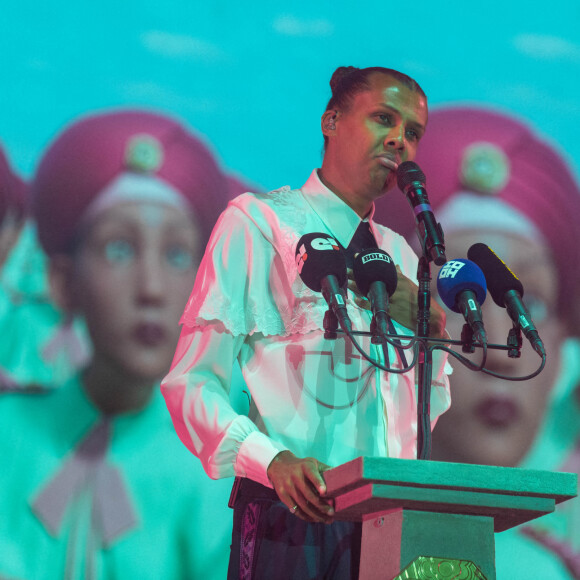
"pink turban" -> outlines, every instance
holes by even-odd
[[[426,175],[428,195],[436,217],[438,210],[460,192],[468,192],[498,199],[520,212],[541,232],[558,266],[559,278],[559,308],[563,314],[567,303],[572,303],[580,290],[580,190],[566,162],[548,141],[537,135],[521,122],[505,114],[473,107],[454,107],[433,110],[430,114],[426,133],[419,146],[416,161]],[[376,219],[398,231],[410,239],[415,235],[411,209],[401,193],[396,191],[377,204]],[[441,220],[444,233],[446,224]]]
[[[69,251],[78,225],[91,202],[121,173],[131,172],[153,176],[165,182],[180,193],[192,209],[200,228],[204,246],[217,218],[229,199],[229,182],[205,144],[175,120],[156,113],[141,111],[119,111],[92,115],[79,120],[64,130],[50,146],[40,162],[31,186],[32,206],[42,246],[49,255]]]

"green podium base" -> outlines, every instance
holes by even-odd
[[[556,504],[574,497],[577,491],[577,478],[576,474],[499,467],[385,458],[359,458],[325,472],[327,494],[334,499],[337,519],[361,521],[363,527],[361,553],[360,580],[392,580],[405,577],[413,565],[422,562],[423,578],[447,578],[441,575],[443,570],[451,570],[451,562],[468,562],[461,569],[467,576],[449,576],[456,579],[478,578],[496,580],[494,533],[508,529],[554,511]],[[427,576],[427,562],[447,562],[438,572],[440,576]]]
[[[427,556],[448,561],[470,561],[473,567],[479,569],[481,577],[487,580],[495,580],[495,559],[493,525],[493,519],[489,517],[427,512],[399,509],[377,514],[364,514],[362,536],[360,578],[391,579],[401,577],[399,573],[409,564]],[[437,578],[423,575],[422,578]]]

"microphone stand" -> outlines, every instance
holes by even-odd
[[[337,337],[337,332],[339,328],[339,324],[338,319],[336,315],[329,307],[325,313],[323,321],[324,337],[326,339],[335,340]]]
[[[484,368],[486,349],[494,349],[507,351],[510,358],[518,358],[521,346],[521,336],[516,329],[511,329],[507,345],[495,344],[482,344],[474,341],[470,329],[463,332],[460,341],[447,338],[428,338],[427,336],[390,334],[381,335],[382,339],[390,343],[394,340],[409,340],[414,346],[414,356],[410,366],[387,368],[366,354],[355,339],[356,335],[374,338],[376,333],[338,328],[334,329],[334,322],[329,314],[324,321],[325,338],[335,339],[338,333],[347,335],[358,352],[370,363],[384,372],[401,374],[418,365],[417,446],[417,459],[429,459],[431,451],[430,398],[432,371],[432,351],[438,348],[452,355],[471,370],[483,372],[497,378],[513,381],[526,381],[535,377],[544,369],[546,362],[546,354],[542,354],[542,362],[536,371],[525,376],[505,376]],[[428,278],[425,273],[421,276],[423,284],[420,285],[421,297],[419,304],[418,330],[425,333],[429,328],[429,312],[430,296]],[[480,365],[474,365],[469,360],[450,349],[450,345],[461,346],[464,352],[474,352],[476,347],[484,348],[484,356]],[[426,270],[428,275],[428,261]]]
[[[431,451],[430,399],[431,395],[431,383],[433,371],[432,364],[432,351],[426,342],[430,332],[430,304],[431,300],[430,285],[431,279],[429,262],[424,254],[419,260],[418,271],[417,338],[420,342],[422,347],[420,351],[417,365],[418,371],[417,430],[417,459],[430,459]]]

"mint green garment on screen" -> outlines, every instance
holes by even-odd
[[[0,328],[2,339],[0,343],[0,368],[24,388],[31,383],[47,386],[61,385],[78,371],[79,365],[71,356],[71,352],[88,352],[89,348],[86,330],[78,319],[67,334],[68,344],[61,340],[60,346],[54,343],[55,336],[62,333],[63,315],[51,301],[49,288],[46,258],[39,245],[34,225],[27,221],[2,270],[0,277]]]
[[[109,421],[110,437],[102,464],[119,475],[134,517],[133,523],[114,537],[108,545],[103,545],[102,534],[91,522],[94,496],[85,484],[68,495],[62,521],[57,530],[50,531],[33,510],[40,495],[70,461],[78,447],[103,421],[103,417],[86,397],[77,376],[61,387],[46,394],[5,394],[0,397],[0,451],[3,467],[0,473],[0,578],[36,580],[135,578],[141,580],[221,579],[226,577],[231,536],[232,514],[227,504],[232,484],[231,478],[212,482],[203,471],[199,460],[189,453],[177,437],[159,389],[155,389],[152,399],[144,410],[115,417]],[[119,498],[105,497],[110,505],[119,505]],[[99,476],[87,478],[92,484]]]

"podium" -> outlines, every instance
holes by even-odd
[[[360,580],[435,580],[452,579],[496,580],[494,533],[503,531],[554,511],[556,504],[574,497],[577,492],[577,474],[500,467],[405,459],[361,457],[324,472],[328,495],[334,499],[337,520],[362,521]]]

